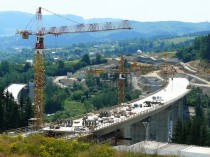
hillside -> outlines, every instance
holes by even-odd
[[[190,23],[174,21],[146,22],[131,21],[132,27],[133,25],[133,30],[127,31],[112,31],[100,33],[92,33],[78,34],[64,35],[58,38],[57,46],[60,46],[72,44],[84,42],[99,41],[110,41],[128,38],[150,38],[169,37],[178,36],[200,32],[208,32],[210,29],[210,25],[208,22],[198,23]],[[23,41],[19,36],[15,35],[16,29],[25,29],[26,27],[35,30],[35,22],[31,22],[34,16],[35,15],[27,13],[21,12],[0,12],[0,40],[1,44],[0,47],[21,46],[28,46],[32,47],[34,44],[34,37],[27,41]],[[43,15],[43,26],[46,27],[68,25],[73,25],[77,24],[52,15]],[[120,19],[90,19],[86,20],[82,17],[68,14],[63,16],[80,23],[98,23],[108,21],[114,21]],[[53,47],[55,44],[55,40],[53,36],[47,37],[46,42],[47,47]]]
[[[0,156],[3,157],[160,157],[162,156],[156,154],[152,155],[148,155],[143,153],[145,152],[140,153],[136,153],[120,151],[117,151],[110,146],[109,145],[92,143],[86,143],[81,141],[75,140],[69,140],[50,138],[39,135],[31,135],[27,137],[24,137],[20,135],[16,137],[12,137],[4,135],[0,135]],[[167,155],[163,156],[161,157],[171,157]]]
[[[184,47],[178,51],[177,50],[176,57],[185,62],[187,62],[198,59],[203,59],[207,61],[208,63],[210,60],[210,53],[209,55],[210,49],[210,34],[208,35],[200,36],[196,38],[195,39],[192,45],[187,47]]]

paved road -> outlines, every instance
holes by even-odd
[[[202,82],[210,85],[210,82],[202,78],[192,74],[187,74],[186,72],[186,75],[190,76]]]
[[[140,88],[138,84],[139,80],[138,82],[138,77],[137,76],[133,76],[132,79],[132,84],[133,88],[138,90],[142,90],[142,88]]]
[[[62,88],[65,88],[68,87],[59,82],[60,81],[58,80],[67,79],[67,76],[57,76],[54,80],[53,82]]]
[[[210,84],[201,84],[193,83],[189,83],[195,87],[205,87],[210,88]]]

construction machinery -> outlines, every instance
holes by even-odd
[[[135,62],[131,63],[131,67],[130,69],[126,69],[125,64],[125,60],[122,54],[118,62],[118,67],[119,67],[118,71],[115,71],[111,73],[113,74],[117,74],[118,76],[118,86],[117,84],[118,90],[118,105],[123,105],[125,101],[125,81],[126,75],[133,73],[138,74],[145,74],[155,70],[155,67],[152,65],[146,64],[142,64]],[[99,77],[100,75],[106,71],[99,69],[91,69],[86,71],[86,73],[89,73],[94,74],[94,75]]]
[[[168,53],[166,51],[164,54],[164,63],[163,68],[164,66],[163,73],[165,75],[169,74],[168,73]]]
[[[175,66],[169,66],[168,61],[168,54],[166,51],[164,54],[164,64],[163,65],[159,65],[163,67],[163,71],[162,69],[161,74],[165,77],[167,77],[169,75],[173,75],[178,72],[176,70],[174,67]]]
[[[119,76],[118,85],[118,105],[120,105],[124,104],[125,90],[125,75],[130,74],[130,72],[126,70],[125,65],[125,60],[122,55],[121,55],[118,66],[119,66],[119,70],[118,71],[110,72],[113,74],[117,74]],[[100,75],[101,74],[105,72],[104,70],[98,69],[89,69],[91,70],[87,70],[86,73],[89,73],[94,74],[94,75],[99,77]]]
[[[131,67],[130,71],[133,73],[140,74],[144,75],[145,74],[155,70],[155,67],[153,65],[149,64],[143,64],[135,62],[133,63],[131,63]]]
[[[118,87],[118,105],[123,105],[125,101],[124,102],[125,96],[125,77],[128,73],[129,74],[131,73],[127,71],[125,67],[125,60],[121,54],[121,56],[119,62],[119,71],[113,73],[118,74],[119,74]]]
[[[100,69],[94,69],[90,68],[90,69],[86,71],[86,73],[90,74],[94,74],[97,78],[98,76],[99,78],[100,74],[104,73],[104,70]]]
[[[34,58],[34,95],[35,93],[34,102],[35,108],[34,115],[36,120],[35,121],[35,128],[39,129],[39,128],[43,127],[44,103],[44,50],[44,36],[47,35],[54,35],[56,36],[64,34],[73,33],[94,32],[108,31],[115,30],[128,30],[132,29],[132,28],[128,20],[125,20],[117,22],[107,22],[103,23],[83,24],[78,23],[77,25],[67,26],[56,27],[52,27],[48,29],[44,27],[42,27],[42,10],[48,11],[48,12],[53,13],[49,11],[43,8],[39,7],[36,13],[37,30],[36,31],[28,30],[17,30],[16,34],[21,34],[23,39],[28,39],[30,35],[35,35],[36,37],[35,53]],[[62,17],[66,19],[68,18]],[[56,16],[57,14],[54,13]]]

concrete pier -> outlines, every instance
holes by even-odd
[[[153,140],[161,142],[171,142],[176,123],[178,119],[183,120],[183,105],[185,102],[185,97],[182,98],[167,108],[144,119],[134,123],[130,125],[125,126],[123,129],[123,137],[125,138],[129,138],[132,140],[128,141],[124,140],[122,143],[126,145],[134,144],[141,141],[148,140]]]

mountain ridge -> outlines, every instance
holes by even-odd
[[[198,32],[208,32],[210,29],[210,24],[207,22],[194,23],[177,21],[166,21],[148,22],[130,21],[131,25],[132,25],[133,29],[129,31],[111,31],[100,33],[71,34],[71,35],[60,37],[63,42],[61,45],[75,44],[76,43],[94,41],[106,41],[117,40],[127,38],[149,38],[168,37],[179,36],[191,34]],[[37,21],[33,21],[33,16],[35,19],[35,15],[28,13],[16,11],[5,11],[0,13],[0,42],[2,42],[2,45],[9,46],[20,46],[33,45],[29,42],[22,41],[21,37],[17,37],[15,33],[17,29],[27,29],[25,28],[35,30],[36,22]],[[43,26],[46,27],[69,25],[73,25],[78,24],[70,21],[67,21],[59,17],[52,15],[43,15]],[[79,23],[99,23],[107,21],[115,21],[120,19],[107,18],[103,18],[85,19],[80,16],[68,14],[62,15],[66,18],[70,19]],[[47,45],[52,46],[54,42],[48,42]],[[8,41],[4,41],[5,37],[7,37]],[[48,40],[52,40],[49,36]]]

